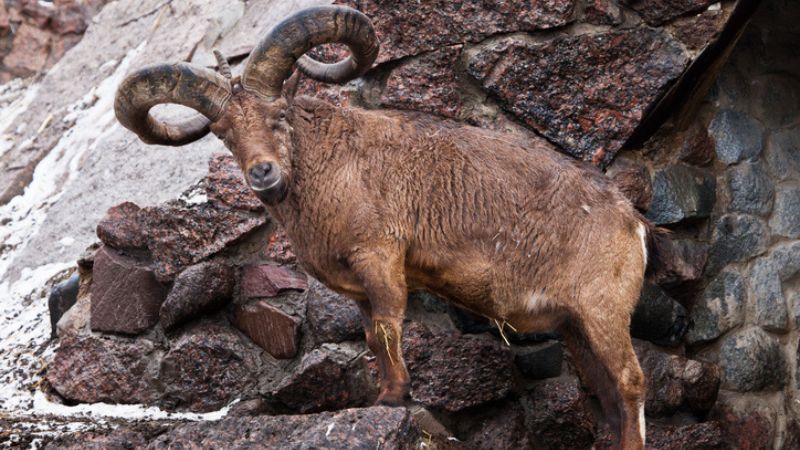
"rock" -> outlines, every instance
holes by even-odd
[[[684,44],[689,50],[702,50],[710,43],[715,41],[725,24],[726,14],[721,10],[707,10],[698,14],[678,18],[672,24],[674,36]]]
[[[750,284],[755,300],[755,315],[756,323],[760,325],[767,331],[780,332],[788,332],[789,324],[789,317],[779,275],[779,269],[773,260],[769,258],[759,258],[752,265],[750,276]]]
[[[714,225],[712,233],[707,272],[713,274],[718,272],[728,264],[734,262],[743,261],[766,251],[768,240],[766,224],[759,218],[749,215],[727,214],[719,218]]]
[[[307,299],[307,318],[311,334],[317,343],[329,342],[334,343],[351,340],[364,340],[364,332],[360,310],[354,301],[330,290],[317,281],[312,281],[310,290]]]
[[[483,417],[470,432],[464,441],[470,448],[492,450],[523,449],[534,448],[525,425],[525,411],[519,403],[515,401],[501,407],[499,411],[493,411],[487,417]]]
[[[76,271],[66,280],[54,286],[50,293],[48,300],[48,307],[50,316],[51,330],[51,338],[56,338],[57,324],[66,311],[70,309],[76,302],[78,298],[78,294],[80,277]]]
[[[766,149],[766,160],[771,174],[779,180],[786,180],[800,173],[800,141],[798,128],[791,129],[773,132],[769,137]]]
[[[714,2],[714,0],[624,0],[629,6],[639,13],[648,24],[652,26],[659,26],[679,16],[704,9]]]
[[[151,375],[154,371],[152,365],[157,363],[157,355],[158,351],[150,341],[144,340],[115,339],[106,337],[84,336],[66,336],[61,339],[53,361],[49,364],[46,377],[48,382],[59,395],[71,401],[89,403],[105,402],[110,403],[150,403],[157,397]]]
[[[167,290],[156,278],[152,270],[141,262],[132,258],[124,256],[107,247],[102,247],[98,252],[94,261],[91,291],[91,330],[96,331],[131,334],[138,334],[147,330],[158,322],[159,309],[167,295]]]
[[[754,105],[753,109],[754,115],[770,128],[776,129],[785,127],[797,123],[797,112],[800,108],[800,78],[787,72],[771,71],[772,72],[753,78],[752,83]]]
[[[714,340],[726,332],[742,324],[744,319],[744,311],[746,303],[746,289],[742,278],[738,273],[725,271],[714,278],[694,304],[690,312],[691,326],[686,336],[687,343],[692,344]]]
[[[91,294],[79,295],[75,304],[65,312],[56,325],[56,333],[59,338],[63,338],[68,335],[74,335],[88,334],[91,332],[90,328],[91,306]]]
[[[145,233],[143,221],[140,214],[141,208],[132,202],[124,202],[109,209],[98,224],[96,230],[97,235],[104,244],[114,248],[123,250],[146,249],[147,245],[147,237]]]
[[[299,349],[301,334],[301,319],[285,312],[264,300],[260,300],[242,305],[236,305],[233,321],[234,325],[260,347],[277,359],[290,359],[295,357]]]
[[[708,256],[709,245],[690,239],[670,239],[667,245],[668,249],[659,249],[658,264],[653,264],[649,267],[651,279],[655,284],[668,288],[678,287],[701,280],[703,276]]]
[[[348,347],[327,345],[305,354],[293,372],[277,386],[272,394],[274,398],[291,411],[304,413],[334,410],[363,405],[366,401],[370,391],[366,365],[362,363],[358,350]]]
[[[239,402],[232,405],[225,417],[241,417],[258,416],[264,414],[269,414],[272,412],[272,408],[265,399],[260,397],[252,399],[239,401]]]
[[[772,425],[775,421],[775,417],[769,417],[754,408],[750,411],[736,411],[731,407],[727,405],[723,405],[714,415],[721,425],[723,429],[724,435],[729,445],[727,448],[735,448],[743,450],[758,450],[772,447],[774,436]]]
[[[4,68],[17,77],[26,77],[34,75],[44,70],[47,66],[48,59],[52,42],[52,33],[27,23],[21,23],[17,29],[15,34],[12,48],[2,61]]]
[[[280,264],[296,264],[296,256],[292,250],[292,245],[285,232],[282,228],[277,228],[273,234],[271,235],[265,251],[265,256],[270,259]]]
[[[412,323],[406,325],[403,338],[403,350],[406,364],[411,375],[411,398],[429,407],[440,408],[453,412],[503,398],[510,392],[513,385],[513,365],[511,351],[497,340],[485,336],[463,335],[456,333],[433,334],[420,324]]]
[[[211,312],[222,307],[232,299],[235,282],[235,271],[231,267],[219,262],[203,262],[189,267],[178,275],[166,299],[160,309],[160,322],[163,327],[168,330],[196,318],[202,314]]]
[[[621,12],[616,0],[592,0],[586,3],[584,11],[584,20],[589,23],[597,25],[618,25],[622,22]]]
[[[730,444],[725,440],[726,436],[719,422],[711,421],[707,422],[685,425],[666,425],[647,423],[647,448],[655,450],[725,450],[730,448]]]
[[[561,370],[563,354],[561,343],[557,341],[550,341],[550,342],[538,345],[531,346],[527,346],[518,350],[515,356],[515,363],[521,374],[527,378],[536,379],[542,379],[556,377],[561,374]]]
[[[709,130],[714,140],[718,160],[727,164],[733,164],[748,159],[753,159],[759,155],[762,149],[763,133],[761,126],[747,115],[730,109],[726,109],[719,112],[711,122]]]
[[[219,409],[234,399],[242,396],[256,381],[257,372],[260,362],[259,351],[245,341],[233,330],[218,324],[208,323],[201,323],[187,329],[171,343],[171,348],[160,363],[159,372],[159,381],[163,389],[162,405],[168,409],[185,408],[195,412],[207,412]]]
[[[403,0],[387,3],[376,0],[338,0],[334,3],[345,4],[359,9],[370,18],[380,41],[380,52],[377,63],[419,54],[451,45],[469,42],[479,42],[488,36],[519,31],[530,31],[560,27],[574,20],[575,0],[543,0],[526,3],[489,4],[476,0],[454,3],[447,0],[437,0],[422,2],[415,0]]]
[[[467,72],[479,81],[490,94],[498,99],[501,107],[563,148],[573,156],[606,164],[629,138],[647,110],[682,72],[688,61],[678,45],[663,31],[642,28],[576,36],[558,37],[544,43],[534,43],[518,38],[506,38],[480,48],[469,59]]]
[[[794,187],[782,187],[777,190],[774,212],[769,223],[771,229],[776,235],[794,239],[800,238],[800,221],[797,214],[800,210],[800,188]]]
[[[462,89],[456,79],[455,67],[461,54],[462,45],[455,45],[436,50],[411,60],[392,71],[388,78],[380,101],[382,107],[389,108],[423,111],[449,118],[462,118],[464,100],[462,96]]]
[[[117,450],[140,449],[146,447],[148,439],[146,435],[138,431],[121,427],[105,435],[89,432],[81,432],[73,434],[63,433],[45,447],[45,450]]]
[[[719,352],[719,359],[723,374],[723,388],[741,392],[745,392],[778,389],[784,386],[786,377],[786,369],[787,365],[780,341],[757,328],[752,327],[735,333],[724,338]]]
[[[800,272],[800,242],[795,241],[787,244],[775,246],[773,250],[772,257],[778,269],[780,279],[784,281],[792,278]]]
[[[592,414],[586,404],[586,396],[581,389],[577,379],[573,378],[559,378],[546,380],[534,387],[529,394],[523,398],[523,402],[527,404],[528,418],[527,428],[534,434],[537,443],[547,449],[566,449],[589,448],[594,441],[596,427],[592,419]]]
[[[651,417],[669,417],[679,410],[684,410],[703,416],[712,408],[716,400],[720,384],[720,369],[715,365],[665,353],[651,344],[635,340],[635,350],[646,379],[646,395],[645,410],[647,415]]]
[[[713,209],[716,198],[716,182],[712,174],[706,171],[681,164],[677,164],[658,171],[654,174],[653,185],[653,198],[646,217],[657,225],[672,224],[688,219],[704,218],[709,216]]]
[[[242,172],[232,155],[216,154],[209,161],[209,170],[206,180],[206,191],[209,201],[218,205],[230,208],[259,212],[264,211],[264,206],[244,181]]]
[[[407,409],[377,406],[316,414],[288,416],[267,416],[227,418],[214,422],[192,422],[179,425],[150,442],[148,449],[165,448],[268,448],[292,449],[321,448],[334,450],[371,449],[381,448],[403,450],[417,449],[421,434]]]
[[[266,223],[266,217],[262,214],[239,210],[218,208],[209,203],[203,203],[191,205],[180,202],[145,208],[141,211],[148,236],[148,246],[153,258],[157,277],[162,281],[170,281],[184,269],[218,252]]]
[[[643,287],[637,306],[631,318],[631,335],[636,338],[647,340],[660,345],[675,346],[680,344],[688,328],[687,312],[683,306],[668,295],[658,286],[646,283]]]
[[[689,164],[697,166],[706,166],[713,161],[715,153],[715,142],[711,137],[707,129],[696,122],[689,130],[681,143],[679,156],[680,160]]]
[[[649,209],[652,198],[652,184],[650,175],[648,169],[643,165],[630,164],[617,170],[610,170],[611,176],[614,183],[636,208],[645,211]],[[617,167],[618,163],[612,167]]]
[[[269,298],[274,297],[283,292],[290,290],[304,291],[308,288],[308,284],[306,275],[280,266],[262,264],[260,265],[252,265],[246,266],[243,270],[240,291],[241,296],[248,299],[261,298]]]
[[[726,176],[730,199],[727,209],[728,211],[764,215],[768,214],[772,209],[772,205],[775,192],[774,187],[764,167],[760,162],[750,163],[743,162],[729,169]],[[798,195],[797,202],[794,206],[800,209],[800,195]],[[793,210],[796,214],[797,209]],[[800,231],[800,225],[797,230]]]

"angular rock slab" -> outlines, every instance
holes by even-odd
[[[419,54],[446,46],[468,42],[478,42],[491,35],[521,31],[531,31],[562,26],[574,20],[575,0],[534,0],[523,2],[490,2],[471,0],[455,2],[448,0],[401,0],[389,2],[378,0],[338,0],[334,3],[344,4],[359,9],[371,19],[380,43],[380,52],[377,63]]]
[[[622,0],[641,15],[648,24],[654,26],[658,26],[675,18],[688,13],[701,11],[716,1],[714,0]]]
[[[59,395],[69,400],[88,403],[104,402],[109,403],[150,403],[159,396],[148,376],[152,371],[150,365],[157,350],[151,342],[143,340],[134,341],[126,339],[100,338],[92,336],[68,336],[61,339],[60,345],[47,369],[47,380]]]
[[[166,299],[160,309],[160,323],[167,330],[196,318],[200,315],[220,308],[232,299],[235,282],[235,272],[233,268],[222,263],[216,262],[202,262],[202,263],[189,267],[178,275]]]
[[[279,266],[263,264],[264,265],[251,265],[244,268],[242,275],[240,292],[241,296],[248,299],[261,298],[270,298],[288,290],[305,291],[308,287],[307,275]]]
[[[94,263],[91,290],[91,329],[97,331],[131,334],[138,334],[147,330],[158,322],[159,309],[167,295],[167,290],[156,278],[154,272],[135,259],[123,256],[108,247],[102,247],[96,254]]]
[[[687,313],[684,307],[657,286],[647,283],[643,287],[637,306],[632,316],[630,328],[633,337],[650,341],[660,345],[673,346],[680,344],[688,326]]]
[[[529,428],[543,448],[564,450],[582,448],[590,448],[595,439],[596,428],[591,411],[588,407],[586,395],[582,391],[577,379],[573,378],[557,378],[538,384],[522,401],[528,404],[529,418]]]
[[[289,450],[314,449],[346,450],[357,449],[385,449],[412,450],[418,448],[421,434],[408,410],[404,408],[370,407],[307,415],[242,417],[228,418],[215,422],[199,422],[180,425],[160,436],[149,444],[148,449],[173,448],[256,448]]]
[[[285,312],[264,300],[260,300],[242,305],[237,305],[234,314],[233,322],[235,326],[249,337],[255,343],[275,358],[282,359],[292,359],[298,353],[301,335],[301,319]]]
[[[655,173],[653,183],[653,196],[651,204],[646,217],[657,225],[676,223],[686,219],[704,218],[709,216],[713,209],[716,199],[716,182],[711,173],[706,171],[681,164],[676,164]]]
[[[430,407],[441,408],[453,412],[503,398],[510,392],[513,385],[513,358],[509,349],[498,340],[484,336],[462,335],[455,333],[433,334],[420,324],[412,323],[405,327],[402,345],[406,364],[411,375],[411,398]]]
[[[307,299],[307,317],[311,334],[318,343],[326,342],[337,343],[349,340],[363,340],[365,336],[360,311],[355,302],[330,290],[319,282],[313,280]]]
[[[230,208],[260,212],[264,211],[264,206],[245,182],[240,168],[232,155],[216,154],[208,161],[209,169],[206,186],[206,192],[209,200],[213,203],[226,206]]]
[[[647,390],[645,408],[647,415],[653,417],[664,417],[669,416],[680,410],[686,410],[702,416],[710,410],[716,400],[720,384],[720,370],[716,365],[666,353],[651,344],[635,340],[635,350],[646,379]]]
[[[746,298],[746,288],[742,278],[737,272],[723,272],[713,279],[691,308],[690,315],[692,325],[686,336],[686,341],[690,344],[714,340],[729,330],[743,323]]]
[[[469,60],[467,72],[480,82],[487,91],[498,100],[502,108],[514,115],[575,157],[607,163],[631,136],[648,108],[665,92],[688,64],[688,59],[674,40],[662,31],[641,28],[588,35],[560,37],[539,45],[515,38],[508,38],[480,49]]]
[[[185,408],[197,412],[205,412],[217,410],[236,398],[240,398],[248,388],[255,383],[260,359],[258,349],[229,327],[211,323],[202,323],[187,329],[171,343],[171,348],[160,363],[159,372],[159,380],[163,388],[162,404],[169,408]]]
[[[778,339],[755,327],[751,327],[728,336],[722,342],[719,354],[720,365],[722,369],[723,388],[741,392],[747,392],[781,388],[786,384],[787,372],[787,362],[781,345]]]

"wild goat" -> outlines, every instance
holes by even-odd
[[[353,9],[331,6],[303,10],[277,25],[254,49],[241,77],[232,78],[227,62],[219,56],[220,73],[183,63],[149,66],[130,75],[119,88],[114,109],[120,122],[150,144],[184,145],[213,131],[235,156],[250,187],[265,204],[271,216],[284,227],[305,270],[331,288],[354,299],[361,309],[367,342],[380,366],[380,404],[401,404],[408,393],[410,380],[401,352],[400,339],[409,290],[428,290],[504,327],[523,333],[555,329],[561,332],[584,381],[595,388],[621,447],[629,449],[644,447],[644,379],[629,336],[630,315],[637,301],[647,265],[647,242],[655,230],[605,176],[559,153],[551,146],[422,114],[335,107],[317,99],[293,96],[294,67],[313,79],[339,83],[359,77],[371,67],[379,50],[370,19]],[[151,106],[173,102],[196,109],[205,116],[170,125],[149,115]],[[345,43],[353,54],[339,63],[323,64],[304,55],[312,48],[325,43]]]

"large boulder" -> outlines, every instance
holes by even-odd
[[[313,281],[307,297],[307,318],[311,334],[316,342],[320,343],[327,342],[337,343],[349,340],[364,340],[364,332],[360,310],[353,300],[340,295],[330,290],[317,281]]]

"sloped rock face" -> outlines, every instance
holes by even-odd
[[[592,420],[591,413],[586,403],[587,398],[581,389],[579,383],[574,379],[553,379],[537,385],[525,399],[532,413],[529,422],[537,441],[546,448],[563,449],[589,448],[595,440],[596,426]]]
[[[532,44],[522,40],[511,38],[481,49],[469,61],[468,70],[500,103],[502,107],[576,157],[603,161],[606,154],[613,155],[632,134],[648,106],[664,92],[669,85],[682,71],[688,61],[672,38],[663,32],[641,29],[634,29],[593,35],[561,38],[542,44]]]
[[[234,269],[222,263],[208,261],[189,267],[178,275],[166,299],[159,310],[160,324],[168,330],[200,315],[220,308],[232,299],[236,280]]]

